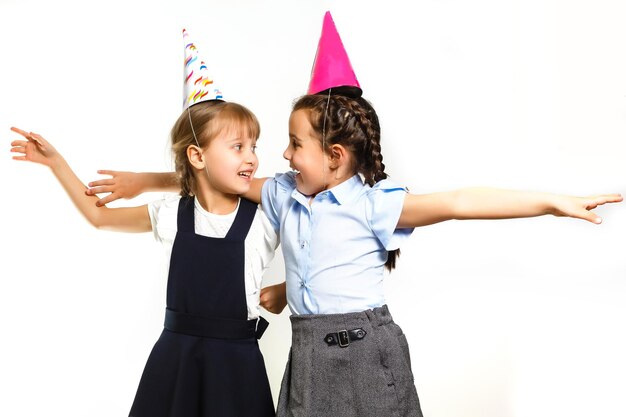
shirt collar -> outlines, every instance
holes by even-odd
[[[329,198],[333,199],[340,205],[348,203],[354,200],[359,196],[364,184],[361,178],[357,173],[354,176],[347,180],[328,190],[323,191],[318,194],[319,197],[325,195]],[[295,187],[292,193],[292,197],[302,205],[309,208],[308,199],[310,198],[301,194]]]
[[[326,191],[332,195],[337,202],[341,205],[348,203],[354,200],[360,193],[364,185],[360,177],[357,173],[356,175],[332,188]]]

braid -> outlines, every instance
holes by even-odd
[[[362,157],[360,158],[361,162],[360,172],[364,175],[367,183],[371,186],[389,176],[384,172],[385,167],[380,145],[381,131],[380,124],[376,113],[368,101],[362,98],[355,99],[356,105],[353,111],[358,124],[361,126],[365,134],[364,136]]]
[[[338,95],[317,94],[304,96],[297,100],[293,107],[293,111],[304,109],[310,110],[309,120],[314,131],[321,137],[325,129],[324,151],[334,144],[340,144],[350,151],[354,157],[354,170],[363,176],[365,183],[371,186],[388,177],[384,170],[385,166],[380,144],[381,130],[378,116],[370,103],[362,97],[354,98]],[[388,257],[385,267],[390,270],[394,268],[400,250],[388,251]]]

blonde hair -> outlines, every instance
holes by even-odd
[[[258,139],[260,132],[260,126],[256,117],[249,109],[237,103],[212,100],[195,104],[182,112],[171,131],[171,140],[175,169],[180,184],[182,196],[193,195],[197,193],[197,184],[193,167],[187,157],[187,150],[189,146],[194,145],[204,149],[209,145],[210,141],[216,137],[225,130],[233,130],[243,136]]]

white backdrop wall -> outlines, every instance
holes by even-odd
[[[0,0],[0,120],[6,152],[0,164],[3,246],[0,265],[0,314],[3,326],[0,347],[0,416],[122,416],[128,413],[145,361],[162,327],[166,277],[160,248],[150,234],[132,235],[95,231],[82,219],[45,167],[10,160],[11,125],[41,133],[61,151],[85,182],[98,178],[97,169],[156,171],[171,170],[167,144],[169,129],[181,110],[182,28],[188,29],[229,99],[245,104],[258,115],[262,126],[259,175],[266,176],[289,169],[281,155],[287,140],[287,123],[291,102],[306,89],[325,10],[331,11],[367,98],[374,104],[382,121],[385,162],[391,176],[417,194],[479,185],[574,194],[626,192],[626,7],[622,1],[506,0],[384,1],[86,1]],[[432,417],[625,416],[626,286],[626,206],[621,204],[596,210],[605,220],[600,226],[570,219],[547,217],[519,220],[450,222],[418,229],[403,250],[398,269],[387,279],[388,305],[409,338],[416,383],[425,415]],[[291,341],[287,311],[279,316],[266,315],[272,324],[261,342],[275,398]],[[266,276],[268,284],[283,280],[281,252]],[[144,203],[161,195],[148,193],[132,201],[115,202],[112,206]]]

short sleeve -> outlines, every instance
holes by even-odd
[[[272,256],[273,258],[273,253],[279,245],[280,241],[279,236],[271,223],[263,211],[261,206],[258,206],[258,211],[256,215],[259,219],[262,225],[264,232],[264,239],[268,252],[272,252]]]
[[[148,204],[148,210],[154,236],[156,240],[160,242],[164,241],[173,241],[176,235],[177,229],[177,224],[178,204],[180,200],[180,195],[173,195],[164,199],[153,201]]]
[[[268,178],[263,185],[261,193],[261,205],[265,214],[271,223],[275,231],[279,231],[280,225],[281,213],[283,208],[291,196],[296,187],[295,173],[291,172],[276,174],[274,178]]]
[[[398,249],[413,232],[413,228],[407,228],[397,229],[396,227],[401,214],[405,198],[407,193],[407,189],[389,180],[382,180],[377,183],[367,192],[366,205],[366,213],[369,224],[372,230],[385,249],[389,251]]]

